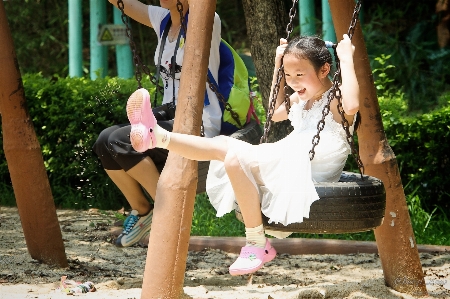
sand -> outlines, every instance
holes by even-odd
[[[75,295],[79,297],[97,299],[104,298],[141,299],[141,289],[147,249],[141,245],[136,245],[126,248],[117,248],[111,243],[115,238],[111,231],[116,220],[112,211],[101,212],[96,210],[87,211],[57,210],[69,268],[58,268],[34,261],[28,253],[17,208],[1,207],[0,212],[0,299],[21,298],[71,298],[59,289],[59,281],[65,274],[69,279],[81,282],[92,281],[96,288],[95,292]],[[183,290],[187,298],[251,299],[329,298],[416,298],[410,295],[398,293],[385,285],[379,257],[376,253],[331,254],[313,254],[293,255],[281,253],[275,259],[253,275],[233,277],[226,270],[238,255],[220,250],[207,248],[199,251],[189,251]],[[432,252],[430,253],[419,253],[430,298],[450,298],[450,252]]]

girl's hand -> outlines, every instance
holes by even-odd
[[[284,52],[286,48],[288,43],[286,39],[282,38],[280,40],[280,44],[276,49],[275,61],[275,65],[279,65],[281,64],[281,60],[284,55]]]
[[[353,61],[353,56],[355,48],[352,44],[350,39],[348,35],[344,33],[343,38],[344,39],[340,41],[337,46],[336,49],[340,62]]]

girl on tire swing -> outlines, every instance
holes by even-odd
[[[275,122],[289,119],[294,129],[288,136],[274,143],[266,143],[254,145],[226,136],[208,138],[169,132],[158,126],[151,108],[149,93],[144,89],[137,90],[129,98],[127,104],[127,114],[132,126],[130,137],[132,145],[136,150],[142,152],[154,147],[167,149],[189,159],[198,161],[211,160],[210,168],[207,179],[207,193],[219,217],[233,210],[236,201],[242,213],[245,225],[246,244],[241,250],[240,256],[229,268],[230,275],[241,275],[253,273],[276,256],[276,252],[265,235],[261,212],[269,218],[269,223],[273,222],[285,225],[303,221],[303,217],[309,218],[310,205],[319,198],[313,182],[338,182],[350,150],[343,127],[338,109],[338,98],[331,99],[330,112],[326,117],[324,128],[320,134],[320,143],[316,146],[314,159],[310,161],[309,153],[312,138],[317,132],[317,124],[322,118],[322,111],[333,83],[328,77],[333,60],[323,40],[313,36],[295,37],[289,43],[283,38],[276,50],[273,86],[277,79],[278,68],[284,64],[284,77],[281,82],[272,119]],[[353,135],[354,124],[359,107],[359,87],[354,69],[353,55],[354,48],[349,37],[345,34],[335,49],[340,60],[342,83],[340,87],[344,114],[350,126],[350,131]],[[284,88],[286,84],[295,91],[290,97],[291,108],[288,115],[284,100]]]

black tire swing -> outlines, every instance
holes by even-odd
[[[343,119],[342,124],[347,134],[347,140],[351,147],[353,155],[361,173],[343,172],[338,182],[332,183],[323,182],[315,183],[315,187],[320,199],[316,201],[310,206],[310,218],[303,218],[303,222],[290,224],[286,226],[280,224],[268,223],[268,218],[263,214],[263,222],[265,229],[287,232],[314,233],[351,233],[371,230],[381,225],[385,214],[386,196],[382,181],[374,177],[363,175],[364,168],[358,153],[353,142],[353,137],[349,131],[349,125],[344,116],[340,93],[336,94],[336,90],[339,89],[340,73],[339,60],[334,50],[337,69],[333,78],[333,86],[328,98],[328,103],[324,108],[322,120],[317,124],[318,131],[312,142],[312,150],[310,150],[310,160],[314,158],[314,148],[319,142],[319,133],[323,129],[325,116],[329,113],[330,102],[335,97],[339,100],[338,109]],[[277,82],[274,86],[273,95],[267,114],[267,119],[264,130],[264,135],[260,142],[266,141],[271,124],[271,120],[274,110],[275,101],[277,97],[283,72],[283,64],[278,71],[278,77]],[[361,0],[357,0],[348,34],[352,38],[361,6]],[[298,0],[293,0],[293,5],[290,11],[290,22],[286,29],[288,37],[292,31],[292,21],[295,14]],[[238,206],[234,211],[238,220],[244,222]],[[289,99],[286,92],[285,103],[288,110],[290,110]]]

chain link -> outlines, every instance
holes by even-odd
[[[362,161],[354,143],[352,134],[351,134],[349,129],[350,127],[348,122],[345,116],[342,104],[342,95],[339,86],[342,81],[341,71],[340,66],[340,62],[338,56],[336,52],[336,48],[334,47],[335,58],[336,64],[336,71],[332,83],[333,81],[332,87],[327,99],[327,103],[324,107],[322,114],[322,118],[319,122],[317,126],[318,131],[316,135],[312,138],[312,148],[309,152],[310,158],[311,161],[315,155],[315,148],[318,144],[320,140],[320,133],[323,129],[325,124],[325,117],[329,114],[331,101],[335,98],[338,100],[338,111],[342,119],[341,123],[346,133],[347,141],[351,148],[351,152],[358,166],[361,175],[361,179],[363,180],[364,168]],[[355,6],[350,26],[349,25],[348,34],[349,38],[352,39],[358,19],[359,12],[361,8],[361,0],[358,0]]]
[[[131,50],[133,54],[133,61],[135,68],[135,77],[138,84],[138,88],[142,88],[141,79],[142,81],[142,71],[149,76],[150,80],[156,87],[157,92],[163,93],[163,88],[150,73],[150,71],[147,66],[142,63],[142,61],[137,52],[136,45],[133,38],[131,26],[130,26],[128,17],[124,11],[124,4],[123,0],[117,0],[117,5],[121,13],[121,18],[126,27],[126,33],[129,40]]]
[[[284,76],[284,68],[282,60],[281,65],[277,72],[277,79],[274,85],[272,94],[266,116],[266,121],[264,125],[264,131],[263,135],[260,140],[260,144],[261,143],[267,142],[267,138],[272,125],[272,117],[274,113],[275,109],[276,100],[277,100],[281,82]],[[293,4],[289,12],[289,22],[286,27],[286,31],[287,35],[286,40],[288,40],[293,30],[293,21],[297,11],[297,6],[298,0],[293,0]],[[289,113],[290,107],[290,98],[285,91],[285,98],[284,100],[287,113]]]

